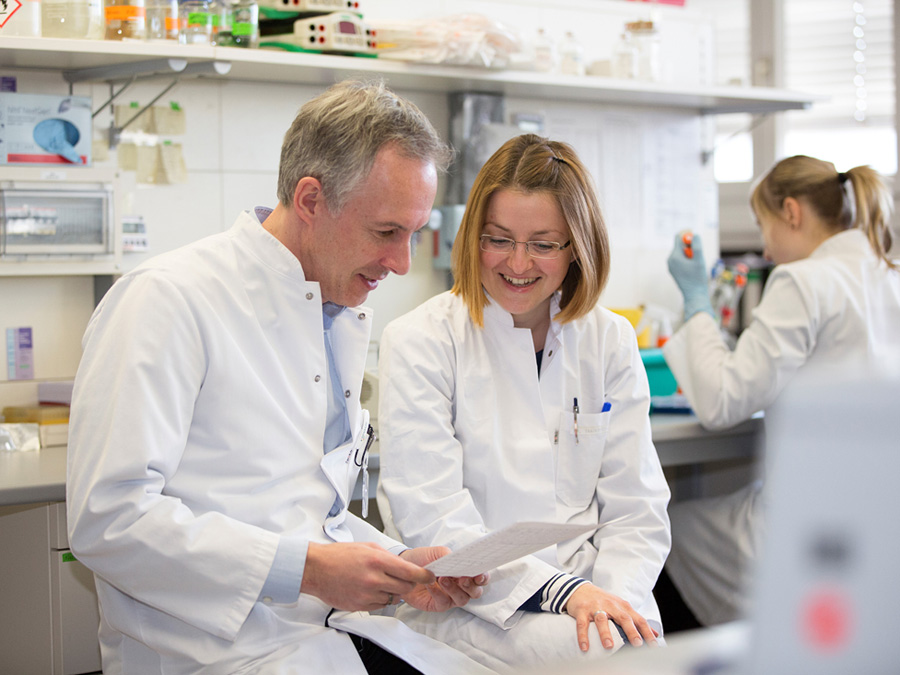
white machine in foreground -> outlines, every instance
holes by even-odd
[[[887,675],[899,672],[900,642],[895,636],[900,593],[896,570],[900,552],[900,528],[895,517],[900,508],[900,420],[896,413],[900,399],[900,367],[887,363],[876,373],[834,371],[827,379],[797,377],[767,413],[766,535],[752,595],[753,601],[749,620],[672,635],[666,648],[624,650],[611,659],[604,675],[794,675],[798,673]],[[589,673],[575,666],[567,672]]]

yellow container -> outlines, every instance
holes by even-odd
[[[640,325],[640,331],[637,335],[637,341],[639,349],[645,349],[651,347],[651,326],[649,321],[645,325],[641,326],[641,320],[645,311],[641,305],[637,307],[623,308],[608,308],[613,312],[627,318],[636,331]]]
[[[50,424],[67,424],[69,420],[70,407],[65,405],[42,405],[40,406],[8,406],[3,408],[2,413],[6,423],[27,423]]]

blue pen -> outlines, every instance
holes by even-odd
[[[578,425],[577,418],[579,410],[578,401],[576,396],[573,400],[573,406],[574,428],[574,432],[576,444],[578,444]]]
[[[611,409],[611,405],[609,402],[605,402],[602,407],[601,413],[609,412]]]

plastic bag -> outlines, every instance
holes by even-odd
[[[35,423],[6,423],[0,425],[0,452],[5,451],[15,452],[16,451],[31,451],[40,449],[39,425]]]
[[[498,22],[479,14],[461,14],[438,18],[411,21],[381,22],[369,22],[376,32],[378,57],[427,63],[462,65],[489,68],[505,68],[509,62],[510,55],[521,50],[521,41],[517,34]]]

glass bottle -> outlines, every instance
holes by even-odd
[[[211,44],[219,46],[232,46],[231,24],[232,20],[231,13],[231,5],[229,0],[209,0],[210,13],[212,17],[212,31]]]
[[[88,28],[86,37],[89,39],[100,40],[104,40],[106,28],[105,21],[105,5],[104,0],[88,0],[89,10]]]
[[[612,64],[612,73],[613,77],[624,79],[634,79],[636,75],[637,54],[630,32],[627,31],[621,35],[616,47]]]
[[[534,45],[534,67],[536,71],[543,72],[553,72],[556,68],[556,50],[554,42],[546,33],[543,28],[539,28],[537,34]]]
[[[259,43],[259,7],[256,0],[233,0],[231,4],[232,24],[232,39],[234,46],[249,48],[257,48]]]
[[[87,37],[90,18],[90,8],[88,0],[45,0],[41,3],[41,35],[45,37],[70,38],[83,38]]]
[[[145,17],[146,13],[145,0],[105,0],[105,21],[106,27],[105,40],[143,40],[145,36]]]
[[[15,9],[15,13],[5,17],[0,17],[6,19],[0,27],[0,37],[9,36],[41,37],[41,5],[40,0],[21,0],[21,6]],[[10,1],[9,8],[14,9],[14,5]]]
[[[213,36],[213,21],[209,2],[205,0],[185,0],[179,4],[179,41],[184,44],[211,44]]]
[[[179,40],[179,13],[178,0],[146,0],[146,40]]]
[[[634,21],[626,24],[627,31],[631,34],[636,54],[636,78],[642,80],[656,82],[660,81],[660,38],[653,21]]]
[[[567,31],[560,48],[560,72],[565,74],[580,75],[584,75],[586,71],[583,54],[583,48],[576,39],[571,31]]]

